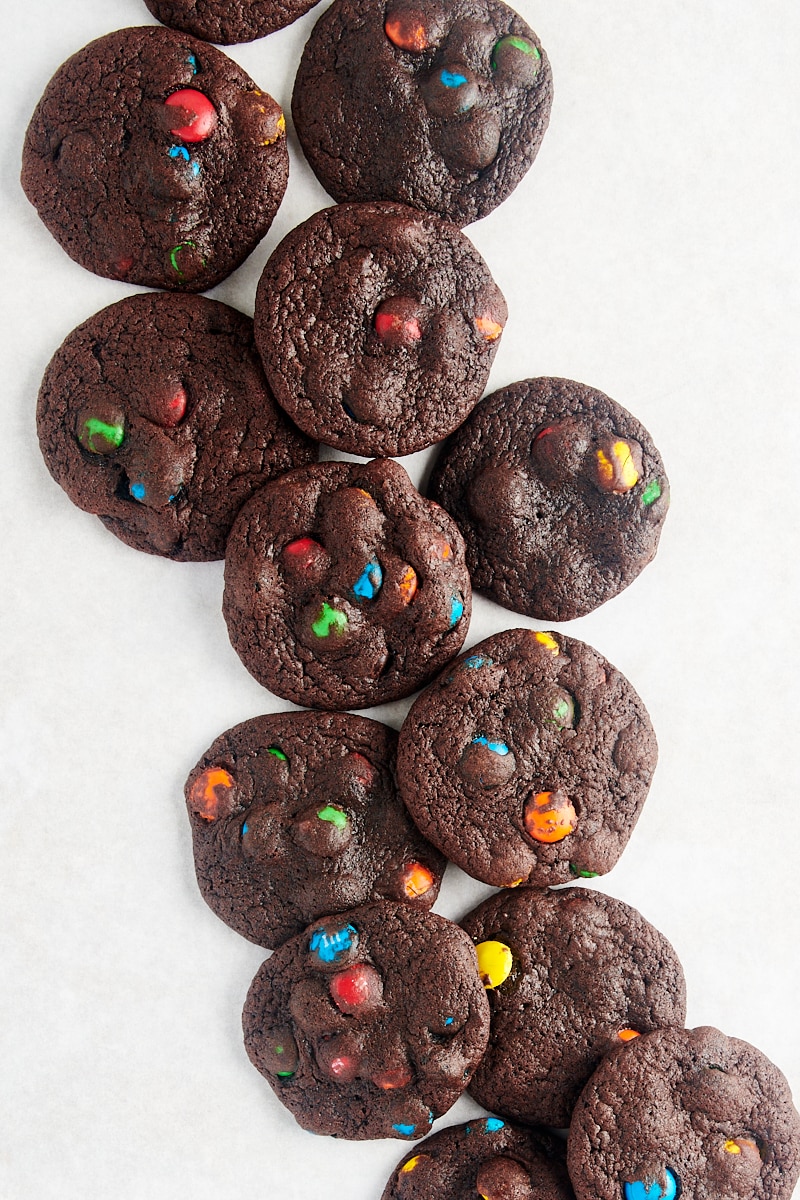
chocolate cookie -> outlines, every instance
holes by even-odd
[[[349,204],[321,211],[290,233],[268,260],[258,288],[255,315],[256,341],[277,400],[304,431],[338,449],[367,456],[408,454],[440,440],[464,420],[482,393],[507,315],[505,303],[482,258],[456,226],[437,217],[392,204]]]
[[[454,523],[440,507],[420,497],[403,468],[388,459],[365,464],[327,462],[290,472],[252,497],[235,522],[227,545],[223,609],[232,645],[255,678],[278,695],[299,704],[337,709],[370,706],[405,696],[420,686],[461,649],[471,614],[471,595],[462,542]]]
[[[685,981],[680,963],[669,941],[629,905],[597,892],[577,887],[554,891],[528,888],[493,895],[465,917],[461,924],[474,941],[491,1008],[490,1044],[469,1088],[473,1096],[483,1107],[524,1122],[564,1128],[569,1122],[578,1095],[603,1056],[618,1045],[663,1026],[682,1026],[685,1019]]]
[[[488,1002],[477,972],[474,947],[465,933],[446,919],[410,906],[383,901],[314,923],[305,933],[286,942],[264,963],[251,985],[243,1015],[245,1046],[249,1057],[302,1126],[314,1132],[354,1139],[393,1137],[417,1138],[428,1132],[431,1122],[450,1108],[466,1086],[485,1047],[488,1034]]]
[[[306,46],[295,82],[292,105],[297,131],[308,160],[325,188],[336,201],[392,200],[440,213],[462,226],[488,214],[510,194],[533,162],[548,122],[552,93],[550,65],[535,34],[513,10],[493,0],[336,0],[317,23]]]
[[[225,45],[243,43],[263,37],[294,22],[314,5],[316,0],[245,0],[145,0],[147,7],[157,19],[173,29],[181,30],[203,40]]]
[[[477,1194],[485,1200],[574,1200],[564,1161],[564,1148],[557,1139],[543,1131],[522,1128],[492,1117],[447,1128],[430,1136],[411,1150],[399,1164],[383,1193],[382,1200],[475,1200]]]
[[[51,80],[30,121],[23,149],[22,186],[50,232],[73,259],[96,274],[132,283],[185,291],[204,291],[221,281],[250,254],[269,228],[284,193],[289,172],[284,119],[280,107],[222,52],[187,35],[154,26],[119,30],[91,43],[64,63]]]
[[[298,933],[319,916],[342,911],[374,900],[393,899],[428,909],[435,901],[446,862],[417,832],[397,794],[394,773],[397,737],[393,730],[373,720],[347,714],[292,712],[250,719],[221,735],[202,757],[187,779],[185,793],[192,830],[197,879],[204,898],[218,916],[246,938],[270,949]]]
[[[415,701],[401,729],[398,753],[398,779],[402,796],[419,828],[450,860],[474,877],[500,887],[522,883],[544,886],[608,872],[617,860],[629,838],[647,794],[657,759],[656,740],[644,705],[625,677],[590,646],[559,634],[514,629],[489,637],[448,667]]]
[[[699,1200],[789,1200],[800,1171],[800,1122],[785,1077],[761,1052],[744,1041],[727,1037],[709,1026],[690,1030],[664,1029],[636,1039],[604,1060],[587,1085],[575,1109],[568,1140],[568,1166],[578,1200],[672,1200],[679,1196]]]
[[[39,394],[37,417],[40,444],[49,471],[78,507],[97,514],[109,530],[134,548],[184,561],[222,558],[229,528],[242,504],[262,485],[291,467],[314,461],[317,447],[293,427],[272,399],[254,345],[251,319],[223,304],[205,298],[158,293],[133,295],[98,312],[69,335],[48,365]]]
[[[669,487],[663,464],[648,432],[628,412],[597,390],[568,380],[543,378],[518,382],[487,397],[443,448],[430,480],[429,494],[450,512],[464,535],[473,586],[508,608],[544,620],[564,621],[584,615],[626,587],[654,557],[669,503]]]

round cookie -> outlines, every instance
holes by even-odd
[[[485,1047],[489,1025],[488,1002],[478,975],[474,947],[465,933],[446,919],[408,905],[384,901],[316,922],[306,932],[285,943],[264,963],[251,985],[243,1015],[245,1047],[250,1058],[300,1124],[313,1132],[354,1139],[393,1137],[417,1138],[428,1132],[433,1120],[447,1111],[463,1091]]]
[[[548,122],[552,95],[550,66],[536,35],[513,10],[494,0],[336,0],[317,23],[305,47],[295,83],[292,104],[296,128],[310,165],[335,201],[393,200],[444,215],[461,227],[488,214],[510,194],[533,162]]]
[[[232,645],[255,678],[275,693],[298,704],[335,709],[365,707],[400,698],[417,689],[458,652],[466,635],[471,609],[471,594],[462,541],[454,523],[441,508],[418,495],[404,469],[389,459],[366,464],[326,462],[287,473],[253,497],[238,515],[227,544],[223,609]]]
[[[692,1200],[789,1200],[800,1171],[800,1122],[785,1077],[759,1050],[739,1039],[727,1037],[711,1026],[690,1030],[664,1029],[635,1040],[605,1059],[587,1084],[576,1106],[568,1138],[568,1166],[578,1200],[672,1200],[679,1195]]]
[[[305,432],[341,450],[362,455],[405,455],[442,439],[466,418],[482,393],[507,316],[506,304],[481,256],[456,226],[435,216],[393,204],[348,204],[320,211],[289,234],[267,262],[258,287],[255,314],[255,338],[276,399]]]
[[[486,1109],[524,1122],[566,1129],[579,1093],[606,1052],[658,1027],[684,1025],[686,1007],[683,969],[669,941],[633,908],[620,901],[588,889],[574,887],[552,891],[528,888],[496,893],[459,922],[476,944],[480,971],[484,976],[492,1015],[488,1049],[470,1084],[471,1095]]]
[[[236,64],[213,46],[158,26],[118,30],[90,43],[64,63],[51,80],[31,119],[24,143],[21,183],[44,224],[70,257],[98,275],[158,288],[187,291],[207,290],[230,274],[251,252],[269,229],[289,178],[282,109]]]
[[[373,720],[348,714],[290,712],[247,720],[218,737],[191,772],[184,789],[192,831],[197,879],[205,901],[222,920],[248,939],[270,949],[298,933],[318,917],[386,898],[428,909],[436,899],[446,862],[417,832],[397,794],[394,773],[397,740],[394,731]]]
[[[148,9],[162,23],[174,29],[183,31],[203,40],[225,45],[245,43],[265,36],[292,23],[314,6],[317,0],[281,0],[280,5],[274,0],[202,0],[145,0]]]
[[[605,873],[613,867],[629,838],[647,794],[657,759],[656,739],[642,701],[624,676],[588,644],[559,634],[514,628],[486,639],[445,669],[414,703],[400,731],[397,771],[401,794],[420,830],[445,856],[475,878],[500,887],[523,883],[541,887]]]
[[[314,461],[318,448],[293,427],[271,397],[253,341],[252,320],[226,305],[203,297],[152,293],[133,295],[100,311],[72,332],[52,358],[40,388],[37,415],[39,441],[49,471],[78,507],[98,515],[108,529],[134,548],[183,561],[222,559],[227,534],[242,504],[265,483],[294,466]]]
[[[429,492],[456,520],[465,539],[473,586],[509,609],[543,620],[565,621],[584,615],[624,589],[654,557],[669,503],[669,487],[663,464],[647,430],[627,411],[599,391],[569,380],[545,378],[518,382],[485,398],[445,445],[430,478]]]
[[[490,1117],[451,1127],[431,1135],[408,1152],[395,1170],[380,1200],[476,1200],[476,1196],[489,1200],[575,1200],[564,1163],[564,1147],[556,1138],[542,1130],[527,1129]]]

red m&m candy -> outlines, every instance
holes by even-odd
[[[176,109],[174,123],[169,125],[169,131],[183,142],[196,143],[206,140],[215,131],[217,124],[217,113],[211,101],[201,92],[195,89],[181,89],[169,95],[164,102],[167,107]]]

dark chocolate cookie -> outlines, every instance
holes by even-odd
[[[625,677],[595,650],[583,642],[557,634],[515,629],[489,637],[448,667],[415,701],[401,729],[398,753],[398,778],[402,796],[420,830],[450,859],[470,875],[499,887],[526,883],[542,887],[609,871],[626,845],[647,794],[657,759],[656,739],[643,703]]]
[[[153,26],[120,30],[90,43],[64,63],[49,83],[28,127],[23,153],[22,186],[50,232],[73,259],[98,275],[170,290],[202,291],[220,282],[249,255],[267,231],[282,199],[288,176],[285,123],[280,107],[222,52],[187,35]]]
[[[604,1055],[624,1042],[663,1026],[682,1026],[685,1019],[685,987],[683,970],[671,944],[633,908],[601,893],[575,887],[555,891],[527,888],[495,894],[467,915],[460,924],[474,940],[491,1007],[490,1043],[470,1085],[471,1094],[483,1107],[524,1122],[566,1128],[578,1095]]]
[[[548,122],[552,95],[551,69],[536,35],[513,10],[494,0],[336,0],[318,22],[305,48],[294,87],[293,114],[302,146],[315,173],[334,200],[392,200],[440,213],[462,226],[488,214],[510,194],[533,162]]]
[[[578,1200],[716,1200],[789,1200],[800,1171],[800,1122],[785,1077],[761,1052],[744,1041],[727,1037],[712,1027],[661,1030],[635,1040],[603,1061],[578,1100],[569,1133],[568,1166]]]
[[[400,698],[415,690],[458,652],[466,635],[471,609],[471,595],[462,542],[454,523],[440,507],[420,497],[403,468],[388,459],[365,464],[326,462],[288,473],[253,497],[236,519],[227,545],[223,610],[232,644],[250,672],[275,694],[299,704],[337,709],[369,706]]]
[[[564,621],[584,615],[626,587],[654,557],[669,503],[669,489],[663,463],[646,429],[625,410],[599,391],[568,380],[544,378],[519,382],[486,397],[444,447],[431,476],[429,492],[455,518],[465,538],[473,586],[508,608],[544,620]]]
[[[435,216],[392,204],[349,204],[318,212],[286,237],[268,261],[258,287],[255,316],[256,341],[277,400],[304,431],[338,449],[367,456],[408,454],[439,441],[465,419],[482,393],[507,315],[505,302],[481,256],[456,226]]]
[[[102,310],[71,333],[50,361],[40,390],[37,417],[41,449],[50,472],[76,505],[97,515],[112,532],[132,547],[186,562],[221,558],[232,521],[245,501],[265,483],[294,466],[314,461],[317,447],[293,427],[271,397],[254,344],[251,320],[228,306],[203,297],[158,293],[133,295]]]
[[[249,1057],[302,1126],[314,1132],[354,1139],[393,1137],[417,1138],[428,1132],[432,1121],[450,1108],[466,1086],[485,1047],[489,1024],[488,1001],[478,975],[474,947],[465,933],[446,919],[408,905],[384,901],[317,922],[305,932],[285,943],[265,962],[252,983],[243,1014],[245,1045]]]
[[[185,793],[192,830],[197,878],[203,897],[218,916],[249,940],[270,948],[299,933],[316,918],[380,899],[405,901],[426,909],[435,901],[446,862],[417,832],[397,794],[394,773],[397,734],[374,720],[348,714],[290,712],[251,719],[222,734],[202,757],[187,779]]]
[[[226,45],[248,42],[265,36],[294,22],[314,5],[318,0],[145,0],[147,7],[157,19],[173,29],[181,30],[203,40]]]
[[[397,1167],[383,1193],[382,1200],[476,1200],[476,1196],[486,1200],[575,1200],[564,1163],[564,1147],[560,1141],[546,1132],[512,1125],[492,1116],[448,1128],[430,1136],[411,1150]]]

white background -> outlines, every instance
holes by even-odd
[[[565,630],[591,643],[626,673],[648,705],[660,742],[660,765],[639,825],[618,867],[597,885],[633,905],[670,938],[686,967],[690,1025],[710,1024],[755,1043],[780,1065],[800,1095],[798,871],[800,867],[798,464],[798,193],[800,9],[792,0],[525,0],[519,6],[552,57],[556,95],[551,125],[532,171],[502,208],[468,230],[506,295],[511,317],[492,372],[492,388],[541,373],[571,377],[604,390],[644,422],[664,455],[674,498],[657,559],[624,594]],[[17,183],[24,128],[50,75],[70,53],[107,31],[152,20],[140,0],[25,0],[6,15],[2,61],[2,453],[2,681],[0,1136],[0,1198],[230,1200],[241,1197],[377,1199],[405,1143],[342,1143],[300,1131],[247,1060],[241,1045],[240,1005],[264,953],[232,933],[205,908],[194,882],[181,785],[198,756],[224,728],[259,713],[287,708],[251,680],[229,645],[220,612],[222,564],[179,565],[133,552],[70,503],[46,473],[34,434],[35,397],[47,360],[75,325],[131,289],[90,275],[68,259],[40,224]],[[266,242],[214,295],[250,313],[260,270],[281,235],[328,201],[302,160],[290,128],[291,178],[286,198]],[[299,52],[318,14],[317,9],[288,29],[231,53],[287,110]],[[451,868],[437,910],[456,919],[488,892]],[[478,599],[467,645],[499,629],[533,623]],[[427,451],[404,461],[417,481],[431,456]],[[373,712],[399,726],[405,702]],[[438,1126],[478,1111],[465,1099]]]

